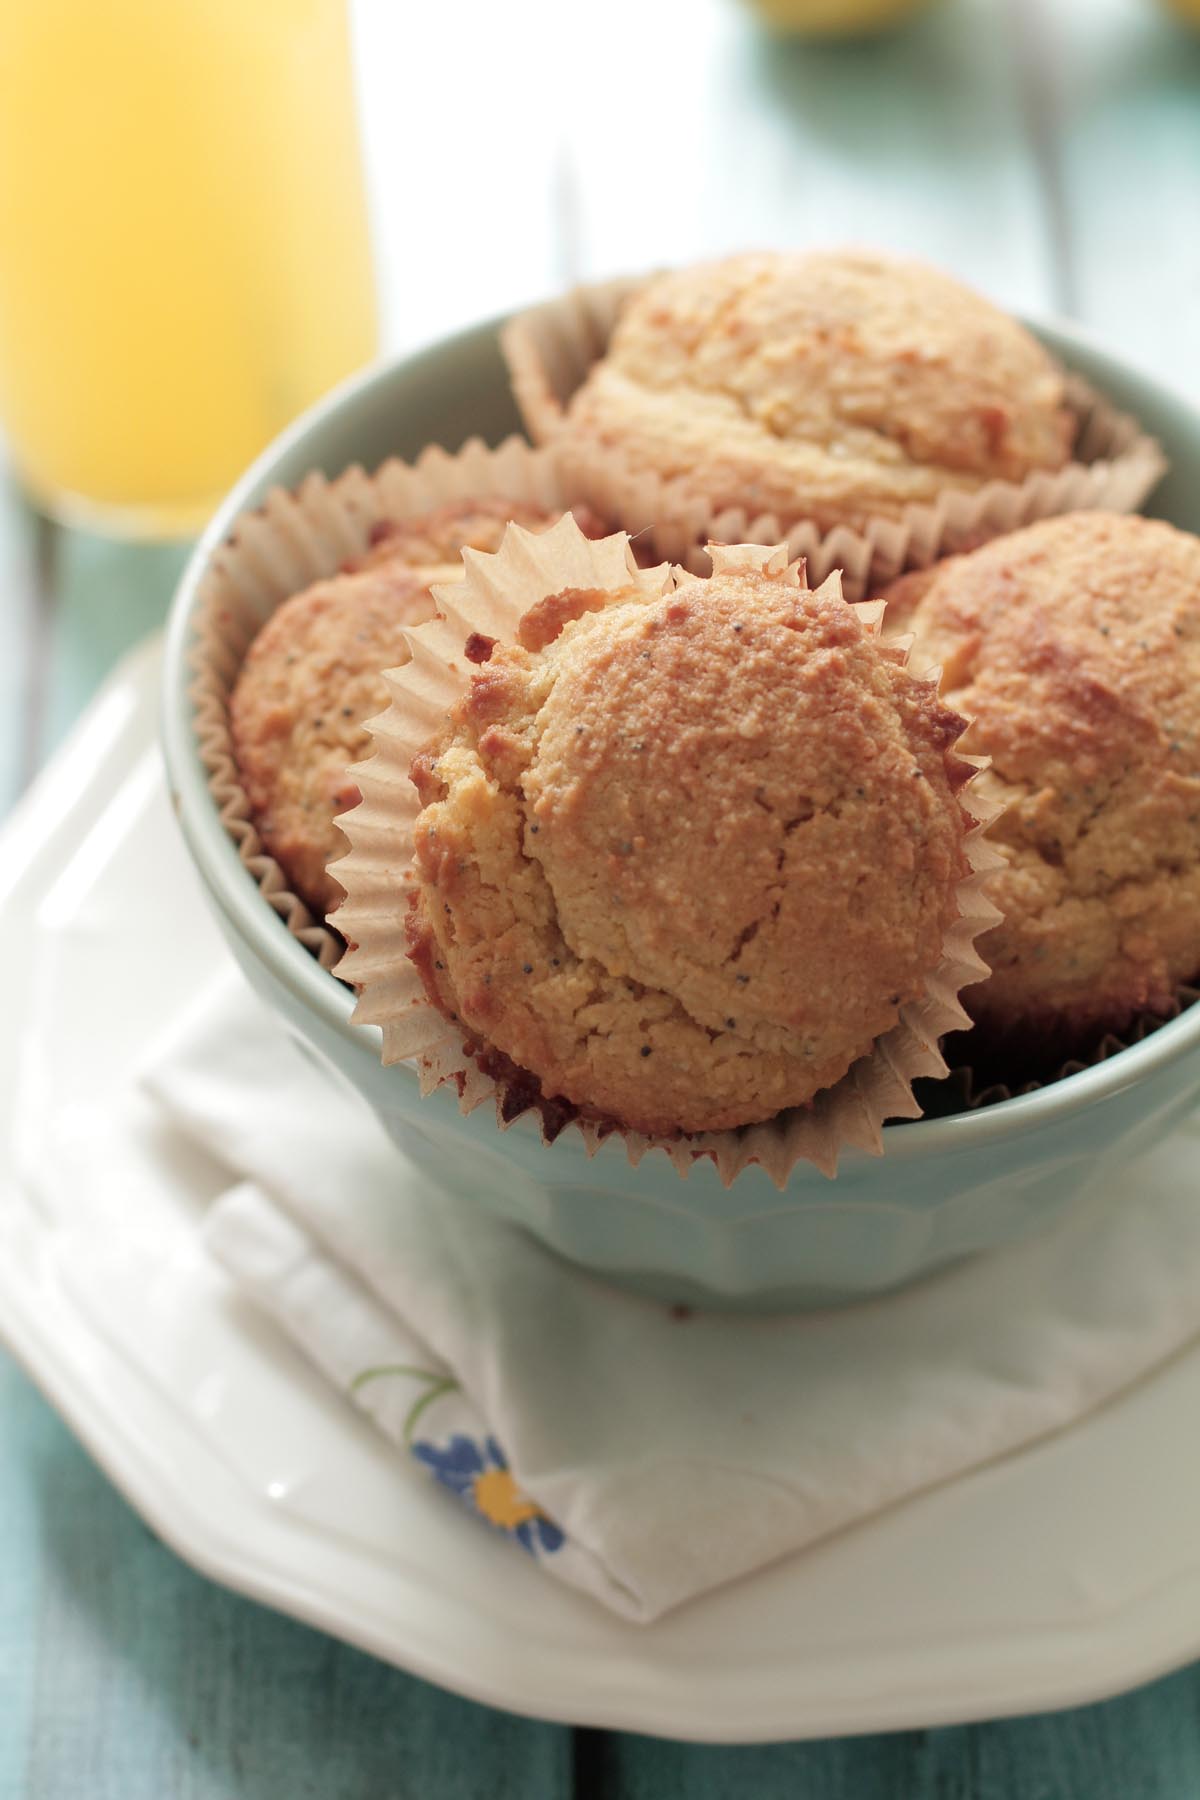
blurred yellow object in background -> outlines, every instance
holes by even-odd
[[[1180,18],[1191,24],[1200,27],[1200,0],[1163,0],[1164,4]]]
[[[21,474],[39,499],[61,514],[91,516],[120,529],[166,532],[193,529],[237,473],[295,413],[373,353],[377,330],[344,0],[0,0],[0,418]]]
[[[779,31],[801,36],[836,38],[861,35],[893,25],[928,6],[932,0],[748,0],[751,6],[769,26]]]

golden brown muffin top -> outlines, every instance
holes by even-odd
[[[247,654],[230,700],[230,724],[236,759],[256,828],[296,893],[321,917],[341,901],[342,888],[326,865],[346,850],[346,840],[333,819],[359,801],[359,790],[346,771],[370,752],[367,721],[388,703],[382,671],[409,661],[405,629],[435,616],[429,585],[462,577],[462,548],[496,551],[510,517],[535,530],[550,522],[550,515],[528,505],[491,498],[451,502],[413,520],[379,522],[367,550],[334,575],[285,600],[260,630]]]
[[[1074,514],[1046,521],[936,566],[910,618],[920,656],[943,666],[943,692],[974,721],[964,747],[992,757],[992,772],[982,779],[1009,807],[990,833],[1008,858],[992,894],[1007,917],[979,946],[994,973],[968,996],[972,1012],[1008,1030],[1022,1023],[1078,1029],[1120,1023],[1142,1007],[1166,1004],[1178,983],[1200,972],[1200,539],[1157,521],[1103,514]]]
[[[1059,469],[1069,458],[1074,428],[1060,367],[1019,323],[938,269],[873,252],[843,251],[744,255],[675,272],[650,281],[628,301],[608,348],[570,404],[569,431],[620,447],[630,460],[665,477],[685,475],[714,505],[774,512],[782,523],[812,517],[824,528],[895,514],[948,488],[974,488],[994,478],[1019,481],[1035,469]]]
[[[434,1003],[540,1081],[544,1093],[647,1133],[720,1129],[768,1117],[831,1084],[889,1028],[939,963],[965,866],[965,820],[954,794],[966,771],[951,752],[962,723],[868,634],[834,581],[812,593],[781,576],[747,573],[685,583],[664,597],[571,591],[526,613],[519,645],[495,649],[452,716],[445,735],[413,769],[424,804],[415,832],[418,886],[409,937]]]

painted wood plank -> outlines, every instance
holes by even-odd
[[[415,13],[391,0],[357,0],[352,15],[385,349],[407,348],[563,285],[573,272],[563,261],[562,118],[579,75],[574,58],[609,27],[590,9],[538,0],[515,0],[509,5],[428,6]]]
[[[29,744],[31,712],[36,700],[35,679],[41,670],[37,651],[47,621],[37,592],[35,526],[33,517],[5,476],[0,472],[0,818],[8,809],[28,779]]]
[[[43,761],[57,745],[119,657],[164,622],[176,582],[190,551],[184,544],[123,544],[79,531],[62,530],[57,533],[55,575],[45,699],[36,739],[37,758]]]
[[[781,40],[765,31],[746,8],[720,0],[646,6],[643,0],[607,0],[603,30],[587,48],[587,80],[571,93],[570,142],[572,177],[579,194],[582,267],[593,276],[747,246],[861,241],[907,250],[942,263],[1016,308],[1044,309],[1053,298],[1053,258],[1035,158],[1027,141],[1025,97],[1007,0],[952,0],[880,38],[832,46]]]
[[[523,1721],[465,1702],[216,1587],[187,1568],[140,1523],[10,1361],[0,1355],[0,1402],[5,1454],[0,1460],[0,1538],[4,1551],[4,1603],[0,1610],[0,1796],[13,1800],[227,1800],[234,1795],[286,1796],[290,1800],[366,1795],[409,1800],[564,1800],[570,1791],[570,1735],[565,1729]]]
[[[958,1800],[958,1788],[931,1789],[927,1776],[929,1759],[922,1734],[891,1734],[867,1739],[744,1747],[700,1746],[624,1735],[599,1741],[587,1782],[577,1792],[577,1800],[665,1800],[678,1795],[690,1800],[857,1800],[923,1800],[924,1795],[936,1793],[939,1800]]]
[[[804,1744],[738,1748],[692,1746],[645,1738],[611,1738],[595,1743],[588,1793],[606,1800],[660,1800],[677,1795],[692,1800],[918,1800],[1178,1800],[1200,1793],[1200,1670],[1191,1669],[1106,1704],[1037,1717],[958,1728]]]
[[[37,1578],[30,1546],[37,1542],[38,1522],[35,1490],[18,1444],[21,1437],[21,1407],[29,1388],[4,1351],[0,1349],[0,1438],[6,1449],[0,1460],[0,1587],[5,1599],[0,1611],[0,1796],[7,1800],[23,1800],[26,1790],[25,1775],[27,1747],[33,1731],[36,1664],[35,1614]]]
[[[951,0],[881,40],[830,47],[781,42],[731,0],[608,0],[603,12],[550,0],[515,0],[505,8],[429,9],[415,34],[410,16],[385,0],[360,0],[355,16],[363,120],[388,347],[409,344],[580,278],[592,278],[748,245],[856,240],[882,243],[941,261],[1017,308],[1047,309],[1054,300],[1054,253],[1026,123],[1026,98],[1007,0]]]
[[[1038,57],[1054,118],[1053,151],[1062,193],[1074,305],[1080,317],[1117,347],[1200,400],[1200,29],[1189,29],[1152,0],[1040,0],[1032,21],[1040,43]]]

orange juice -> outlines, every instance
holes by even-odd
[[[89,512],[134,529],[186,530],[290,417],[372,354],[376,342],[373,288],[344,0],[0,0],[0,419],[19,469],[35,493],[59,512]]]

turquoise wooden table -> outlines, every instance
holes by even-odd
[[[609,0],[603,11],[526,0],[499,8],[437,9],[415,30],[387,0],[362,0],[357,13],[364,112],[389,347],[398,349],[567,281],[749,244],[855,238],[911,248],[943,262],[1017,308],[1072,314],[1179,387],[1200,390],[1200,44],[1146,0],[951,0],[887,39],[853,48],[781,46],[762,36],[730,0]],[[211,1585],[173,1557],[135,1517],[12,1363],[0,1359],[0,1800],[224,1800],[228,1796],[405,1796],[427,1800],[754,1796],[754,1800],[1187,1800],[1200,1794],[1200,1667],[1104,1705],[1046,1717],[838,1742],[720,1749],[514,1720],[441,1692]],[[58,530],[34,517],[10,488],[0,504],[0,813],[38,770],[118,655],[161,622],[184,551],[177,546],[121,546]]]

